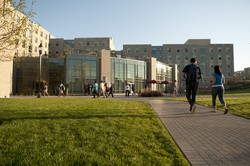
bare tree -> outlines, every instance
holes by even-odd
[[[80,74],[81,83],[83,91],[83,93],[87,93],[85,92],[85,88],[87,81],[87,76],[89,75],[90,69],[90,65],[88,63],[84,62],[83,62],[81,66],[81,71],[80,72],[81,76]]]
[[[13,53],[20,45],[24,45],[28,43],[30,26],[30,18],[34,16],[35,14],[32,7],[34,4],[35,0],[32,0],[30,9],[26,8],[27,2],[24,0],[0,0],[0,61],[7,61],[12,60],[13,56],[14,56]]]

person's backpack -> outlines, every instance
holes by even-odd
[[[199,67],[193,64],[191,64],[188,68],[186,74],[186,82],[189,84],[195,84],[197,83],[200,78],[201,80],[201,75]]]

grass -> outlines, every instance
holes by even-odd
[[[96,99],[76,98],[60,98],[20,99],[0,99],[0,165],[189,165],[155,113],[147,104],[138,102],[123,100]]]
[[[243,92],[245,93],[240,93],[237,91],[238,93],[235,91],[232,92],[226,92],[225,96],[224,97],[225,102],[226,102],[229,109],[229,113],[230,113],[244,117],[250,119],[250,93],[246,93],[246,91]],[[211,95],[197,95],[196,99],[196,103],[200,105],[206,106],[211,108],[212,110],[212,99]],[[187,100],[185,96],[181,96],[174,99],[170,98],[167,99],[176,100],[187,101]],[[221,108],[218,98],[217,98],[216,104],[217,102],[217,109],[223,111],[224,111],[222,106]]]

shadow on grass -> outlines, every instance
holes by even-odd
[[[45,120],[49,119],[51,120],[68,119],[88,119],[97,118],[101,119],[108,118],[147,118],[145,119],[159,118],[155,115],[149,115],[131,114],[124,114],[120,115],[114,114],[96,114],[94,115],[77,115],[70,116],[72,115],[64,116],[43,116],[39,117],[39,116],[34,117],[28,116],[23,116],[7,118],[0,118],[0,125],[3,125],[4,122],[9,122],[15,120]]]

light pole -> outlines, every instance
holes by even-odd
[[[41,62],[42,52],[43,48],[42,43],[41,43],[38,48],[39,48],[39,80],[38,89],[38,93],[37,98],[40,98],[41,96]]]

